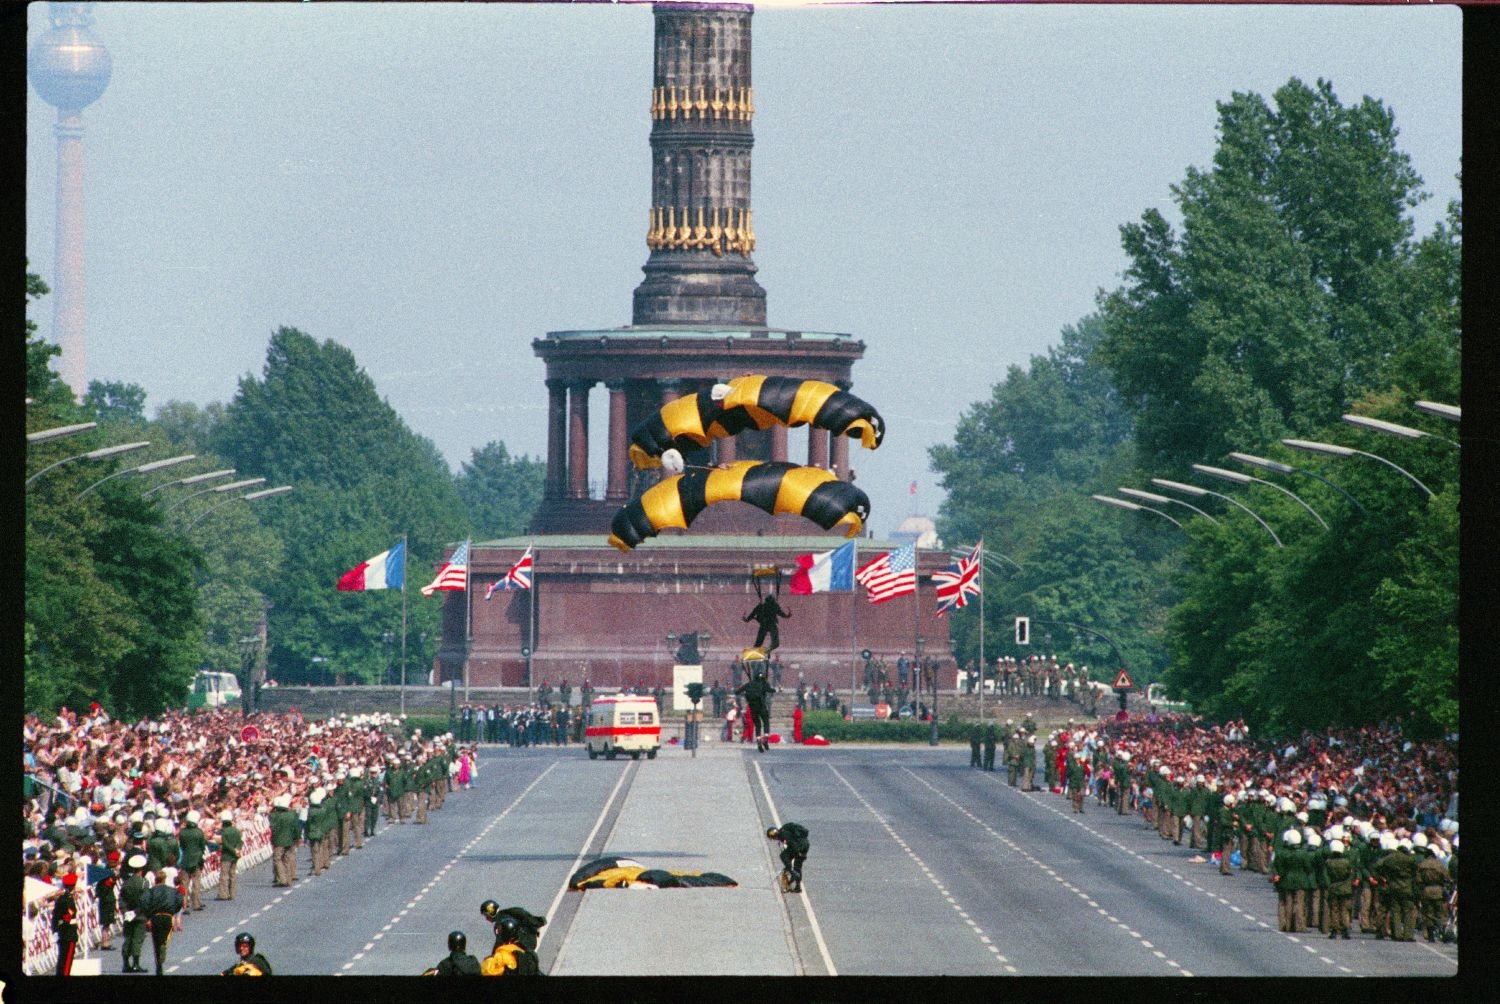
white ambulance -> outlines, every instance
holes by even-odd
[[[585,725],[585,744],[590,759],[597,759],[601,753],[611,761],[620,753],[627,753],[635,760],[644,752],[648,759],[654,759],[660,747],[661,726],[660,711],[654,698],[648,695],[615,694],[595,697],[587,714]]]

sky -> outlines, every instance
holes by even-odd
[[[261,374],[270,335],[282,325],[346,345],[408,427],[433,441],[454,469],[496,439],[513,454],[545,458],[547,390],[531,342],[549,331],[627,326],[647,251],[653,20],[649,4],[105,4],[95,7],[93,31],[114,59],[105,94],[85,111],[87,378],[140,384],[151,416],[167,401],[229,402],[242,377]],[[944,5],[789,7],[759,6],[752,22],[755,105],[752,185],[758,274],[772,327],[851,333],[867,345],[851,390],[881,411],[889,430],[878,452],[851,446],[851,463],[872,502],[871,530],[882,537],[913,511],[936,517],[943,496],[927,455],[1015,364],[1024,367],[1123,281],[1119,228],[1152,207],[1177,222],[1170,188],[1213,157],[1217,103],[1246,90],[1268,97],[1290,78],[1329,80],[1345,105],[1367,95],[1386,102],[1430,198],[1413,212],[1418,234],[1428,233],[1458,192],[1461,144],[1461,13],[1456,7]],[[53,280],[56,112],[28,87],[26,250],[33,271]],[[590,479],[604,483],[605,389],[591,399]],[[52,336],[51,297],[29,308],[43,338]],[[46,28],[46,4],[29,7],[28,47]]]

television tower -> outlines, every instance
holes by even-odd
[[[54,298],[54,339],[61,345],[61,377],[80,400],[86,391],[85,336],[83,128],[81,110],[101,97],[111,77],[111,57],[90,31],[92,2],[50,2],[50,27],[29,51],[28,74],[40,97],[58,110],[55,131],[57,141],[55,259],[52,293]]]

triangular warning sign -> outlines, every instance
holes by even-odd
[[[1131,681],[1126,670],[1122,668],[1119,672],[1113,684],[1113,689],[1120,690],[1124,690],[1135,689]]]

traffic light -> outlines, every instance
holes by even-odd
[[[1017,617],[1015,620],[1015,641],[1017,645],[1029,645],[1029,617]]]
[[[690,702],[696,707],[700,702],[704,695],[704,685],[699,681],[690,682],[685,685],[685,693]]]

